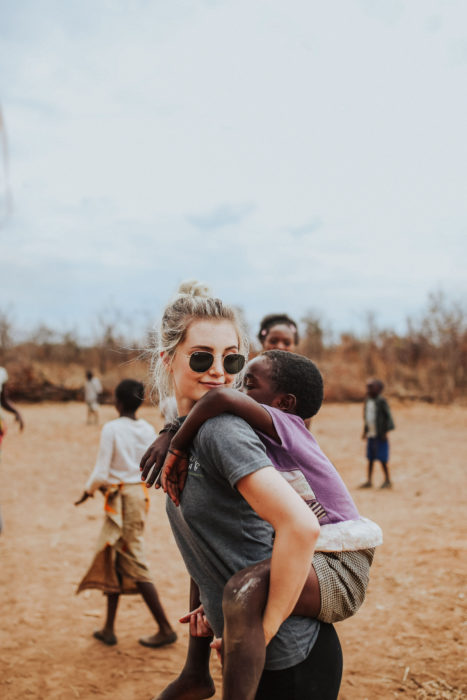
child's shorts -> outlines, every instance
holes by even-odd
[[[389,441],[386,439],[384,440],[375,436],[374,438],[367,438],[367,446],[366,455],[368,460],[372,461],[376,460],[385,463],[389,461]]]
[[[319,582],[321,598],[321,607],[318,619],[327,623],[332,623],[344,620],[356,613],[364,600],[369,580],[369,572],[374,556],[375,548],[365,549],[366,550],[338,552],[316,552],[312,562]]]

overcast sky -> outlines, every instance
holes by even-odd
[[[283,310],[298,318],[311,308],[337,329],[359,329],[367,311],[374,310],[380,325],[403,328],[405,318],[423,309],[429,292],[440,289],[457,301],[467,296],[467,5],[464,0],[143,0],[0,0],[0,99],[9,145],[9,177],[0,174],[0,308],[10,310],[17,324],[27,330],[42,321],[54,327],[90,333],[96,314],[107,308],[117,309],[137,325],[157,317],[181,280],[195,277],[208,283],[219,297],[242,306],[254,330],[262,314]],[[9,187],[13,201],[9,215],[6,192]]]

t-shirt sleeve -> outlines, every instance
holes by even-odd
[[[108,485],[109,481],[109,476],[113,453],[114,441],[113,431],[110,424],[105,424],[101,433],[100,444],[95,466],[93,471],[85,486],[85,490],[90,493],[94,493],[100,486]]]
[[[211,468],[220,473],[233,488],[240,479],[265,467],[272,466],[264,446],[259,438],[248,424],[239,417],[229,414],[224,414],[210,419],[201,427],[195,440],[195,447],[201,462],[205,461],[210,464]]]
[[[287,414],[280,410],[264,404],[262,404],[263,408],[267,410],[272,419],[279,441],[269,438],[270,441],[282,446],[284,450],[293,452],[294,443],[297,437],[297,431],[304,427],[304,422],[300,417],[292,414]]]

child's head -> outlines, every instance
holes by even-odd
[[[371,398],[375,398],[380,395],[384,388],[384,383],[380,379],[374,378],[367,381],[366,387],[367,391],[367,395]]]
[[[140,407],[144,399],[144,385],[139,381],[131,379],[125,379],[119,383],[115,390],[116,406],[120,412],[133,413]]]
[[[258,337],[264,350],[270,350],[275,349],[295,352],[299,339],[296,323],[287,314],[270,314],[262,319],[259,332]]]
[[[313,416],[318,412],[323,400],[323,382],[321,374],[312,361],[305,357],[290,352],[278,350],[269,350],[255,358],[248,364],[244,384],[246,393],[258,402],[278,408],[287,412],[296,414],[305,420]]]

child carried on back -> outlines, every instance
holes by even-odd
[[[177,506],[186,478],[190,457],[187,451],[194,437],[205,421],[224,412],[235,414],[251,425],[264,443],[268,457],[273,465],[306,501],[320,522],[321,530],[308,579],[293,614],[316,617],[326,623],[340,621],[355,614],[365,597],[375,547],[382,543],[382,534],[378,525],[360,516],[351,496],[338,472],[321,450],[303,422],[317,413],[323,400],[323,382],[319,370],[309,359],[289,352],[270,350],[249,361],[244,380],[244,393],[227,388],[213,389],[197,402],[183,422],[166,427],[166,432],[151,446],[143,457],[141,467],[148,486],[159,480]],[[268,576],[268,568],[261,562],[244,571],[247,577]],[[241,571],[232,578],[244,581]],[[252,603],[264,605],[264,601],[255,601],[252,594]],[[232,609],[225,604],[224,611]]]

